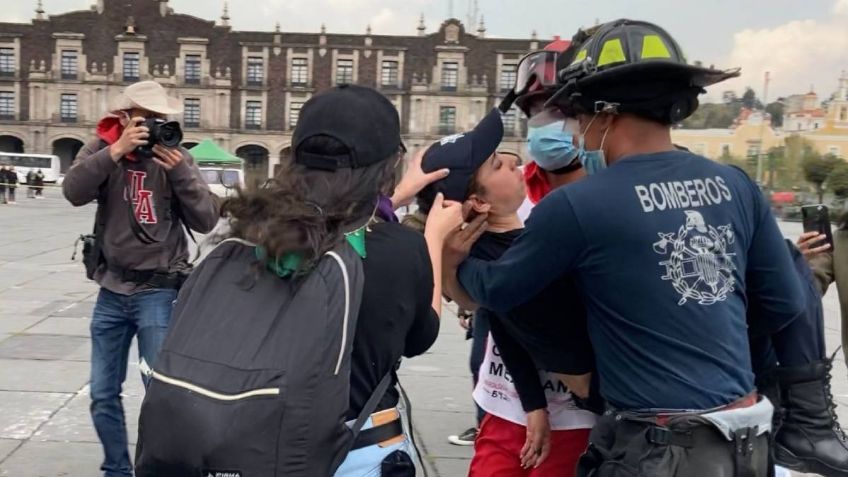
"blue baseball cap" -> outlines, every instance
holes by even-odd
[[[441,192],[447,200],[460,201],[464,200],[471,179],[482,164],[495,153],[503,138],[504,130],[500,111],[495,107],[470,131],[447,136],[432,144],[425,154],[422,159],[422,168],[425,173],[433,172],[442,169],[450,169],[450,175],[430,185],[434,189],[434,194]]]

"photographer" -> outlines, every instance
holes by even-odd
[[[62,193],[76,207],[98,200],[94,239],[85,252],[87,272],[101,287],[92,317],[91,415],[106,455],[101,469],[107,477],[132,475],[123,409],[120,394],[126,377],[128,353],[133,336],[138,335],[140,359],[152,366],[167,331],[174,300],[190,268],[185,227],[204,233],[211,231],[218,220],[217,203],[188,152],[179,146],[182,134],[177,123],[164,121],[167,115],[181,113],[180,102],[167,96],[165,89],[154,81],[143,81],[129,86],[113,101],[110,113],[97,124],[97,138],[83,148],[65,178]]]

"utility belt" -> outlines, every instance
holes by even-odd
[[[127,282],[146,286],[157,289],[172,289],[179,290],[185,282],[190,272],[188,271],[165,272],[154,270],[138,270],[126,269],[109,264],[107,264],[107,270],[120,278],[123,282]]]
[[[769,465],[769,437],[773,407],[767,399],[760,399],[753,393],[731,404],[710,410],[690,412],[634,412],[609,410],[599,421],[591,433],[589,447],[579,461],[577,477],[663,477],[667,476],[710,477],[714,476],[767,477],[773,469]]]
[[[360,431],[351,449],[351,451],[375,445],[386,447],[402,440],[404,436],[404,431],[398,408],[392,408],[385,410],[376,412],[370,415],[372,427]],[[347,424],[352,424],[352,421]]]

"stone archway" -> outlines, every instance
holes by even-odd
[[[0,135],[0,152],[17,153],[24,153],[24,142],[19,137],[6,134],[7,135]]]
[[[60,171],[63,173],[68,170],[75,159],[79,151],[84,145],[82,141],[74,138],[60,138],[53,141],[52,146],[52,153],[60,158]]]
[[[246,144],[236,149],[235,154],[244,160],[245,185],[248,187],[257,187],[261,185],[268,179],[269,159],[269,153],[268,149],[260,145],[254,144]]]

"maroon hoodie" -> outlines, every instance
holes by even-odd
[[[118,140],[123,130],[117,117],[106,117],[97,126],[98,138],[83,147],[64,179],[63,192],[67,200],[77,207],[88,204],[97,198],[100,185],[106,183],[106,202],[104,208],[105,228],[102,239],[102,250],[108,266],[102,264],[94,279],[103,287],[113,292],[127,295],[142,291],[148,287],[120,280],[120,275],[109,269],[172,272],[188,268],[188,252],[186,234],[179,222],[174,216],[174,204],[178,201],[182,218],[187,226],[200,233],[207,233],[215,227],[219,216],[217,200],[210,190],[188,151],[180,148],[185,158],[169,172],[151,160],[136,158],[131,154],[121,159],[121,167],[113,161],[108,146]],[[131,228],[130,206],[138,223],[150,235],[163,241],[146,245],[136,237]],[[122,167],[127,177],[119,177]]]

